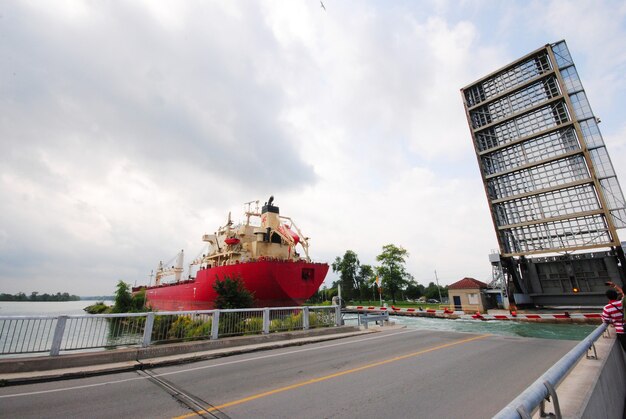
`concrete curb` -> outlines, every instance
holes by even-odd
[[[161,345],[147,348],[130,348],[107,351],[63,355],[52,357],[13,358],[0,360],[0,385],[12,385],[75,378],[186,363],[252,352],[333,340],[377,332],[377,328],[362,330],[353,326],[343,326],[330,329],[314,329],[307,331],[276,333],[270,335],[246,336],[220,339],[220,340]]]

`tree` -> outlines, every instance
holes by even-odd
[[[145,288],[144,288],[132,295],[131,305],[132,311],[145,311],[146,297],[146,292]]]
[[[416,300],[420,298],[425,292],[425,288],[423,285],[419,284],[415,281],[410,281],[408,285],[405,290],[405,295],[407,299]]]
[[[359,295],[359,301],[363,301],[364,297],[375,280],[375,274],[372,266],[368,265],[360,265],[359,272],[356,280],[358,285]]]
[[[80,297],[75,295],[70,295],[66,292],[62,294],[58,292],[55,294],[47,294],[49,293],[40,294],[37,292],[33,291],[30,297],[27,297],[23,292],[13,295],[5,293],[0,293],[0,301],[76,301],[80,300]]]
[[[427,299],[436,299],[438,300],[444,296],[447,296],[448,292],[446,287],[437,286],[434,282],[430,282],[426,288],[424,294]]]
[[[340,282],[342,290],[342,295],[343,299],[348,300],[352,299],[356,293],[355,291],[358,287],[357,277],[358,275],[360,263],[357,254],[351,250],[347,250],[342,258],[338,256],[332,264],[333,272],[338,272],[340,277]]]
[[[130,288],[128,284],[121,280],[119,280],[116,287],[115,300],[114,305],[112,311],[114,313],[123,313],[130,312],[132,307],[132,296],[130,292]]]
[[[245,288],[242,280],[238,277],[232,278],[225,276],[223,280],[217,279],[214,284],[213,287],[217,294],[214,304],[216,309],[225,309],[248,308],[253,307],[254,303],[254,295]]]
[[[406,270],[404,266],[406,262],[405,258],[408,257],[408,253],[404,248],[396,246],[392,244],[384,245],[381,254],[377,256],[377,261],[381,262],[381,266],[377,267],[376,270],[381,279],[383,290],[391,296],[394,305],[396,301],[396,295],[408,284],[412,277]]]

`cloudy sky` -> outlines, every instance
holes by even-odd
[[[497,245],[458,89],[546,43],[567,40],[622,183],[626,185],[626,4],[621,1],[324,1],[325,11],[317,0],[263,1],[1,1],[0,5],[0,292],[68,292],[81,295],[111,294],[118,279],[142,285],[159,260],[169,260],[181,248],[192,258],[202,249],[201,235],[224,223],[229,210],[240,220],[244,202],[275,196],[282,214],[293,217],[310,240],[313,259],[329,262],[351,248],[363,263],[373,264],[383,245],[393,243],[409,250],[408,269],[420,283],[428,284],[436,271],[443,285],[467,276],[490,281],[488,255]]]

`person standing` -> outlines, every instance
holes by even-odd
[[[609,284],[612,288],[606,291],[606,295],[610,302],[604,306],[602,314],[602,319],[605,324],[612,324],[615,328],[616,336],[622,347],[622,349],[626,351],[626,336],[624,333],[624,313],[622,303],[623,293],[620,287],[613,283],[607,283],[608,286]],[[617,294],[619,290],[622,295]]]

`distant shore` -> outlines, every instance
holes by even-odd
[[[71,295],[66,292],[53,294],[34,292],[27,296],[25,293],[19,292],[21,293],[14,294],[0,293],[0,302],[56,302],[79,301],[83,300],[90,301],[114,300],[114,296],[111,295],[107,296],[85,296]]]

